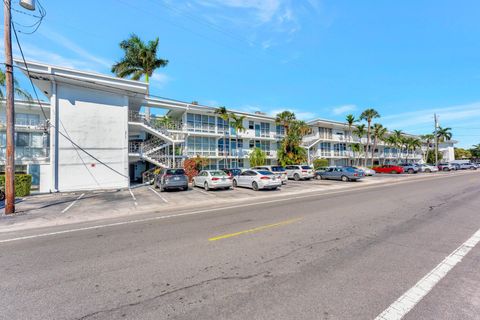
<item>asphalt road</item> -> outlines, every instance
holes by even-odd
[[[374,319],[471,236],[480,228],[480,174],[452,176],[288,200],[267,202],[258,205],[202,212],[156,220],[148,220],[69,232],[71,225],[62,228],[67,232],[0,243],[0,319],[354,319]],[[475,247],[407,314],[406,319],[480,319],[480,245]]]

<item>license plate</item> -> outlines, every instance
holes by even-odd
[[[226,178],[223,178],[220,180],[225,181],[226,181]]]
[[[273,177],[272,180],[276,180],[276,177]]]

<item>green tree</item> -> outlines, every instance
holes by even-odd
[[[249,156],[250,165],[251,167],[262,166],[265,164],[266,160],[266,153],[259,148],[257,147],[253,149]]]
[[[136,34],[131,34],[130,38],[127,39],[120,42],[119,46],[124,52],[123,58],[112,66],[111,71],[119,77],[124,78],[130,77],[133,80],[138,80],[143,77],[147,85],[155,70],[167,66],[169,60],[162,59],[157,57],[159,38],[144,43]],[[148,120],[150,117],[150,108],[146,108],[145,110]],[[149,89],[147,86],[147,95],[149,95]]]
[[[421,149],[422,144],[421,140],[417,138],[412,137],[408,137],[405,139],[407,147],[407,151],[413,151],[414,154],[420,147]],[[408,163],[408,156],[409,152],[407,152],[406,162],[407,161]]]
[[[437,135],[439,142],[443,142],[451,140],[452,136],[451,128],[447,127],[446,128],[438,127],[437,131]]]
[[[430,164],[435,164],[435,153],[431,152],[427,158],[427,161],[426,162]],[[441,161],[443,157],[442,153],[439,153],[438,156],[438,161]]]
[[[288,165],[304,163],[307,161],[307,151],[301,145],[303,137],[310,132],[310,127],[303,121],[295,120],[291,120],[288,125],[288,129],[285,136],[281,142],[282,148],[277,151],[277,155],[278,161],[281,165]]]
[[[365,165],[367,165],[368,151],[370,149],[371,127],[371,123],[374,118],[380,118],[380,114],[374,109],[370,108],[363,111],[360,116],[360,120],[365,120],[367,123],[367,148],[365,154]]]
[[[383,141],[387,132],[387,129],[380,124],[377,123],[373,125],[372,137],[373,143],[373,147],[371,151],[371,163],[373,167],[374,159],[374,153],[379,141]]]
[[[313,162],[313,166],[316,171],[319,168],[328,166],[329,162],[328,159],[324,159],[322,158],[320,159],[315,159]]]
[[[236,143],[237,151],[237,165],[238,167],[240,157],[239,146],[238,141],[239,141],[238,137],[240,132],[244,132],[246,128],[243,126],[243,122],[245,118],[245,116],[237,116],[236,114],[232,113],[231,112],[230,118],[232,121],[230,124],[235,130]]]
[[[468,159],[472,158],[472,154],[470,150],[467,150],[463,148],[454,148],[454,151],[455,159]]]
[[[354,123],[358,121],[353,114],[348,114],[345,119],[348,126],[349,141],[352,142],[352,130]],[[349,161],[351,158],[350,153],[349,155]]]
[[[365,135],[367,131],[366,132],[366,128],[365,124],[358,124],[354,130],[354,134],[359,138],[359,148],[360,148],[358,156],[358,162],[360,165],[360,159],[361,152],[365,152],[365,148],[362,142],[362,139]],[[366,161],[365,164],[363,165],[366,165]]]
[[[359,165],[358,160],[360,159],[357,156],[361,150],[361,144],[357,143],[353,143],[355,144],[351,144],[350,148],[353,153],[354,161],[357,166]]]
[[[478,145],[473,145],[471,149],[469,149],[469,150],[472,155],[472,157],[477,159],[480,158],[480,144],[476,144]]]
[[[435,140],[434,134],[426,134],[421,136],[421,139],[423,139],[426,145],[426,148],[424,160],[426,163],[429,156],[430,148],[433,141],[434,143],[434,138]]]
[[[223,142],[224,140],[223,147],[223,151],[225,163],[224,164],[226,169],[227,165],[228,158],[227,149],[227,143],[226,145],[227,136],[229,125],[230,114],[226,108],[227,107],[222,106],[215,110],[215,114],[217,114],[219,118],[221,118],[223,121],[227,126],[227,128],[226,129],[224,125],[223,132]]]
[[[400,161],[400,159],[403,146],[404,138],[402,130],[393,130],[392,137],[393,145],[397,151],[397,160],[396,158],[397,165]]]
[[[32,99],[31,95],[26,91],[20,88],[18,82],[15,77],[13,81],[14,83],[14,93],[16,97],[22,98],[26,100],[31,101]],[[4,91],[6,88],[6,76],[3,70],[1,68],[0,71],[0,99],[4,99],[5,97]]]

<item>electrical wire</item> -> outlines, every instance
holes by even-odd
[[[39,98],[38,93],[32,79],[29,68],[24,55],[17,33],[14,23],[11,23],[12,29],[13,29],[17,45],[19,48],[25,67],[28,77],[38,104],[40,107],[47,124],[47,127],[51,127],[55,129],[60,135],[70,142],[73,146],[77,148],[86,154],[99,163],[103,165],[107,168],[125,178],[130,178],[126,175],[125,175],[109,165],[99,159],[83,148],[73,141],[70,137],[63,133],[51,123],[47,116],[42,104]]]

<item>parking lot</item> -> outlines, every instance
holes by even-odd
[[[8,231],[28,225],[41,226],[47,226],[89,221],[132,215],[140,213],[156,213],[160,215],[167,215],[180,210],[207,208],[217,205],[235,205],[235,203],[262,201],[266,199],[300,195],[310,193],[321,193],[372,186],[384,183],[393,183],[418,179],[425,179],[453,175],[460,175],[475,174],[470,171],[455,172],[421,173],[412,175],[408,174],[380,174],[355,182],[346,182],[330,180],[290,181],[277,190],[264,190],[256,191],[246,188],[238,188],[227,190],[212,190],[208,192],[201,188],[190,188],[186,191],[167,191],[161,192],[152,186],[146,185],[135,186],[130,189],[113,190],[92,192],[82,192],[36,195],[17,200],[17,215],[10,217],[3,216],[0,220],[0,231]]]

